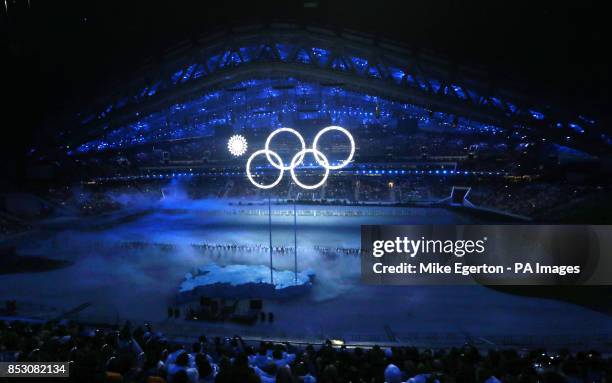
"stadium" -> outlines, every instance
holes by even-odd
[[[3,362],[42,362],[54,358],[69,362],[72,381],[179,382],[276,382],[609,381],[612,328],[609,287],[528,288],[491,286],[477,279],[469,286],[391,286],[361,284],[361,225],[463,225],[608,224],[609,216],[611,134],[607,114],[568,108],[516,84],[502,85],[481,68],[458,64],[392,39],[351,29],[290,22],[272,22],[219,28],[170,47],[129,76],[105,84],[94,97],[72,103],[64,111],[45,115],[44,133],[30,139],[25,162],[27,189],[8,184],[0,196],[0,295],[6,303],[0,314],[0,342]]]

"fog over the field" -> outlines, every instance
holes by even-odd
[[[226,200],[212,199],[192,200],[179,182],[173,182],[164,187],[161,199],[139,192],[109,192],[109,197],[121,203],[129,214],[119,213],[115,220],[88,218],[83,222],[77,221],[40,233],[39,238],[20,244],[20,253],[37,254],[69,260],[75,263],[69,269],[53,273],[70,273],[71,277],[55,280],[53,289],[60,290],[108,283],[105,289],[139,291],[145,292],[150,289],[170,301],[184,275],[202,265],[214,262],[220,265],[237,264],[269,264],[269,253],[259,247],[268,245],[267,206],[263,200],[260,206],[251,207],[232,205]],[[327,225],[319,226],[320,217],[298,216],[298,270],[313,270],[317,281],[313,289],[312,300],[330,299],[337,296],[354,284],[359,277],[359,258],[354,256],[325,257],[315,250],[315,246],[342,247],[358,247],[359,225],[340,224],[331,231]],[[278,216],[277,211],[292,209],[286,206],[273,206],[272,238],[274,247],[288,247],[284,254],[274,252],[274,269],[294,270],[293,242],[294,237],[292,216]],[[194,245],[247,245],[252,251],[226,250],[203,250]],[[256,212],[251,215],[238,214],[239,209],[249,209]],[[131,246],[135,242],[149,243],[149,246]],[[172,245],[171,249],[163,249],[161,245]],[[26,278],[45,278],[42,274]],[[74,275],[79,277],[78,287]],[[138,211],[148,212],[141,216]]]
[[[179,285],[186,273],[211,262],[221,265],[236,264],[269,264],[269,253],[256,247],[268,245],[268,218],[266,201],[253,201],[251,206],[237,205],[235,201],[216,199],[191,200],[177,182],[164,189],[164,197],[160,199],[139,192],[115,193],[111,197],[125,204],[123,210],[105,216],[74,219],[54,216],[37,231],[18,242],[18,253],[40,255],[73,261],[72,265],[63,269],[40,273],[0,275],[0,298],[70,309],[85,303],[92,303],[79,317],[110,321],[125,319],[158,321],[164,319],[167,307],[175,302]],[[384,338],[389,327],[397,334],[417,332],[421,334],[454,333],[476,335],[573,334],[592,334],[594,328],[608,334],[612,332],[612,323],[609,316],[564,302],[504,294],[479,286],[369,286],[360,284],[360,258],[354,255],[322,256],[314,247],[359,248],[360,224],[475,223],[471,217],[439,208],[408,208],[408,214],[399,215],[396,208],[359,207],[297,206],[298,270],[312,270],[316,275],[311,294],[291,301],[264,302],[265,309],[276,312],[277,321],[264,331],[281,331],[298,336],[312,334],[348,335],[353,334],[377,334]],[[273,205],[272,228],[273,246],[294,246],[293,206]],[[290,250],[284,254],[274,253],[274,268],[284,270],[293,270],[294,253]],[[253,251],[225,250],[203,251],[194,245],[205,244],[248,245]],[[361,216],[337,215],[344,210],[360,210]],[[141,246],[129,246],[136,242],[148,244]],[[325,215],[333,210],[335,216]]]

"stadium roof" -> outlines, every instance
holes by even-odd
[[[268,76],[293,77],[325,84],[335,84],[349,90],[358,91],[420,106],[432,110],[469,118],[511,129],[527,129],[531,134],[566,143],[570,140],[574,146],[594,152],[607,151],[612,139],[601,130],[597,121],[574,111],[560,109],[515,90],[498,88],[483,71],[453,65],[446,61],[426,54],[414,52],[402,44],[349,30],[333,30],[284,24],[257,25],[223,31],[191,43],[185,43],[168,52],[162,59],[149,63],[131,83],[110,85],[108,95],[88,111],[79,113],[78,120],[70,122],[63,136],[68,138],[67,145],[74,147],[136,120],[140,116],[190,98],[205,89],[223,89],[233,83]]]

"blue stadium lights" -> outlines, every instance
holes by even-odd
[[[529,111],[532,117],[537,120],[543,120],[545,117],[546,116],[542,113],[531,109]]]
[[[411,170],[383,169],[373,170],[359,170],[349,171],[348,174],[365,175],[371,175],[378,176],[395,174],[410,175],[430,175],[434,177],[444,177],[445,175],[466,176],[480,175],[481,176],[506,176],[506,172],[489,170],[485,171],[437,170],[421,170],[417,169]],[[245,172],[241,172],[222,170],[211,172],[193,172],[158,174],[153,174],[126,176],[103,177],[95,178],[96,181],[126,180],[147,179],[168,179],[185,177],[222,176],[244,176]],[[561,152],[565,152],[572,155],[589,155],[585,153],[568,147],[557,145],[555,147]],[[255,175],[262,175],[266,173],[262,171],[252,173]]]
[[[230,125],[242,130],[251,131],[267,130],[271,127],[278,128],[285,123],[329,119],[335,125],[351,126],[355,133],[371,123],[385,125],[391,130],[396,129],[399,120],[416,120],[423,129],[447,129],[454,132],[468,134],[472,133],[495,136],[507,131],[503,128],[458,116],[455,123],[453,115],[435,111],[431,116],[428,110],[415,105],[396,102],[380,97],[349,91],[336,87],[330,88],[317,83],[309,83],[290,78],[285,80],[271,79],[252,80],[236,83],[232,87],[242,89],[250,95],[248,108],[244,98],[233,98],[231,102],[222,97],[221,91],[212,91],[195,98],[140,117],[138,121],[122,126],[108,129],[103,137],[84,143],[76,149],[77,153],[99,152],[176,139],[214,137],[216,129]],[[298,92],[280,92],[272,87],[282,84],[298,87],[302,86],[305,91],[314,95],[301,96]],[[566,125],[558,123],[557,127],[566,128],[581,133],[585,133],[585,128],[576,122]],[[304,101],[303,97],[312,102],[312,111],[300,111],[300,102]],[[517,132],[511,133],[528,139],[529,131]],[[270,101],[281,106],[270,110],[266,106]],[[228,103],[241,107],[228,111]],[[194,122],[189,124],[183,124],[186,119]],[[539,118],[540,114],[532,113]]]
[[[371,45],[352,42],[350,51],[336,50],[337,41],[329,41],[324,37],[303,32],[297,40],[293,30],[288,36],[280,32],[271,34],[265,31],[265,39],[253,35],[246,39],[237,34],[231,37],[232,43],[216,43],[194,55],[190,54],[173,62],[180,63],[151,74],[147,83],[131,90],[121,91],[121,96],[100,106],[96,111],[79,117],[83,125],[104,125],[104,135],[67,151],[69,155],[116,150],[177,139],[215,137],[217,129],[231,127],[240,131],[265,131],[298,122],[325,121],[332,124],[350,127],[357,137],[362,128],[370,124],[384,125],[392,132],[397,129],[399,119],[414,119],[422,129],[451,129],[455,132],[493,137],[510,145],[508,129],[458,116],[454,116],[436,111],[430,116],[428,111],[418,106],[360,93],[350,92],[337,86],[323,86],[290,78],[283,85],[293,86],[292,91],[278,90],[274,79],[250,79],[229,86],[243,91],[228,96],[227,92],[220,90],[199,94],[196,98],[175,104],[153,113],[138,116],[138,121],[120,126],[108,126],[109,121],[130,108],[154,99],[158,101],[175,90],[185,90],[188,85],[207,77],[224,75],[222,70],[231,70],[254,63],[296,63],[334,72],[385,82],[391,86],[420,91],[424,94],[450,100],[492,108],[506,116],[519,116],[526,120],[555,126],[554,113],[537,105],[519,105],[518,99],[510,100],[494,89],[491,95],[482,93],[472,82],[459,79],[449,82],[442,72],[427,71],[427,65],[419,65],[424,69],[417,73],[412,69],[417,65],[404,65],[419,58],[394,56],[391,49],[376,60],[370,59]],[[591,118],[580,115],[571,123],[556,123],[567,143],[588,130],[597,122]],[[521,126],[520,141],[533,139],[529,129]],[[612,145],[612,139],[605,134],[597,135],[606,145]],[[306,112],[299,109],[302,100],[312,103]],[[249,107],[245,102],[248,93]]]
[[[569,123],[568,126],[571,129],[581,134],[583,134],[585,131],[579,124],[575,123]]]

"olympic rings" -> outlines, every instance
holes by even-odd
[[[326,182],[330,170],[337,170],[343,168],[351,162],[355,151],[355,143],[353,138],[349,131],[339,126],[328,126],[318,132],[314,139],[312,148],[306,148],[305,142],[300,133],[293,129],[284,127],[276,130],[271,133],[266,140],[265,144],[265,148],[257,151],[252,154],[247,161],[246,166],[246,172],[248,178],[254,186],[263,189],[269,189],[275,187],[281,180],[286,170],[290,171],[293,180],[300,188],[312,190],[320,187]],[[330,165],[328,159],[322,152],[317,149],[317,145],[318,141],[323,134],[333,130],[338,131],[346,135],[349,141],[351,147],[349,156],[338,165]],[[270,142],[275,135],[282,132],[288,132],[297,136],[300,141],[302,149],[294,155],[289,166],[284,166],[282,159],[278,154],[270,149]],[[307,185],[302,183],[297,177],[295,173],[295,168],[303,162],[304,158],[307,153],[312,153],[317,163],[325,169],[324,177],[317,183],[313,185]],[[268,185],[259,184],[254,180],[250,170],[252,161],[257,155],[265,154],[266,158],[272,166],[280,171],[279,175],[275,181]]]
[[[275,187],[281,180],[285,171],[281,167],[279,175],[277,178],[272,184],[268,185],[263,185],[256,182],[253,178],[250,171],[250,166],[253,159],[257,156],[264,153],[267,155],[268,152],[264,149],[255,152],[251,155],[247,161],[246,168],[247,177],[248,177],[252,184],[259,188],[264,189],[269,189]],[[270,150],[269,153],[276,157],[276,158],[282,164],[282,160],[278,154]]]
[[[290,171],[291,176],[294,182],[299,186],[304,189],[308,189],[310,190],[315,189],[323,185],[326,181],[328,177],[330,168],[329,168],[327,159],[322,153],[317,150],[313,148],[304,149],[297,153],[293,158],[291,162]],[[323,177],[318,184],[311,185],[307,185],[300,182],[295,174],[294,170],[303,160],[305,153],[313,153],[316,158],[319,154],[322,161],[325,172]],[[298,158],[301,156],[301,159]]]
[[[281,170],[290,170],[290,166],[286,168],[281,160],[278,165],[274,162],[270,156],[270,152],[269,146],[272,139],[276,134],[283,132],[288,132],[293,134],[297,136],[300,141],[301,147],[302,147],[302,151],[306,149],[305,141],[304,140],[300,133],[293,129],[284,127],[276,130],[271,133],[266,140],[264,149],[265,149],[266,156],[271,165],[277,169]],[[305,157],[303,153],[300,162]]]
[[[351,146],[351,150],[349,156],[339,165],[331,166],[331,165],[327,167],[331,170],[335,170],[340,169],[346,166],[352,160],[355,150],[355,143],[351,134],[346,129],[339,126],[329,126],[319,131],[315,137],[313,141],[313,149],[316,150],[312,153],[315,155],[315,159],[323,166],[317,153],[321,153],[317,149],[317,145],[318,141],[323,134],[329,131],[335,130],[344,133],[348,138]]]

